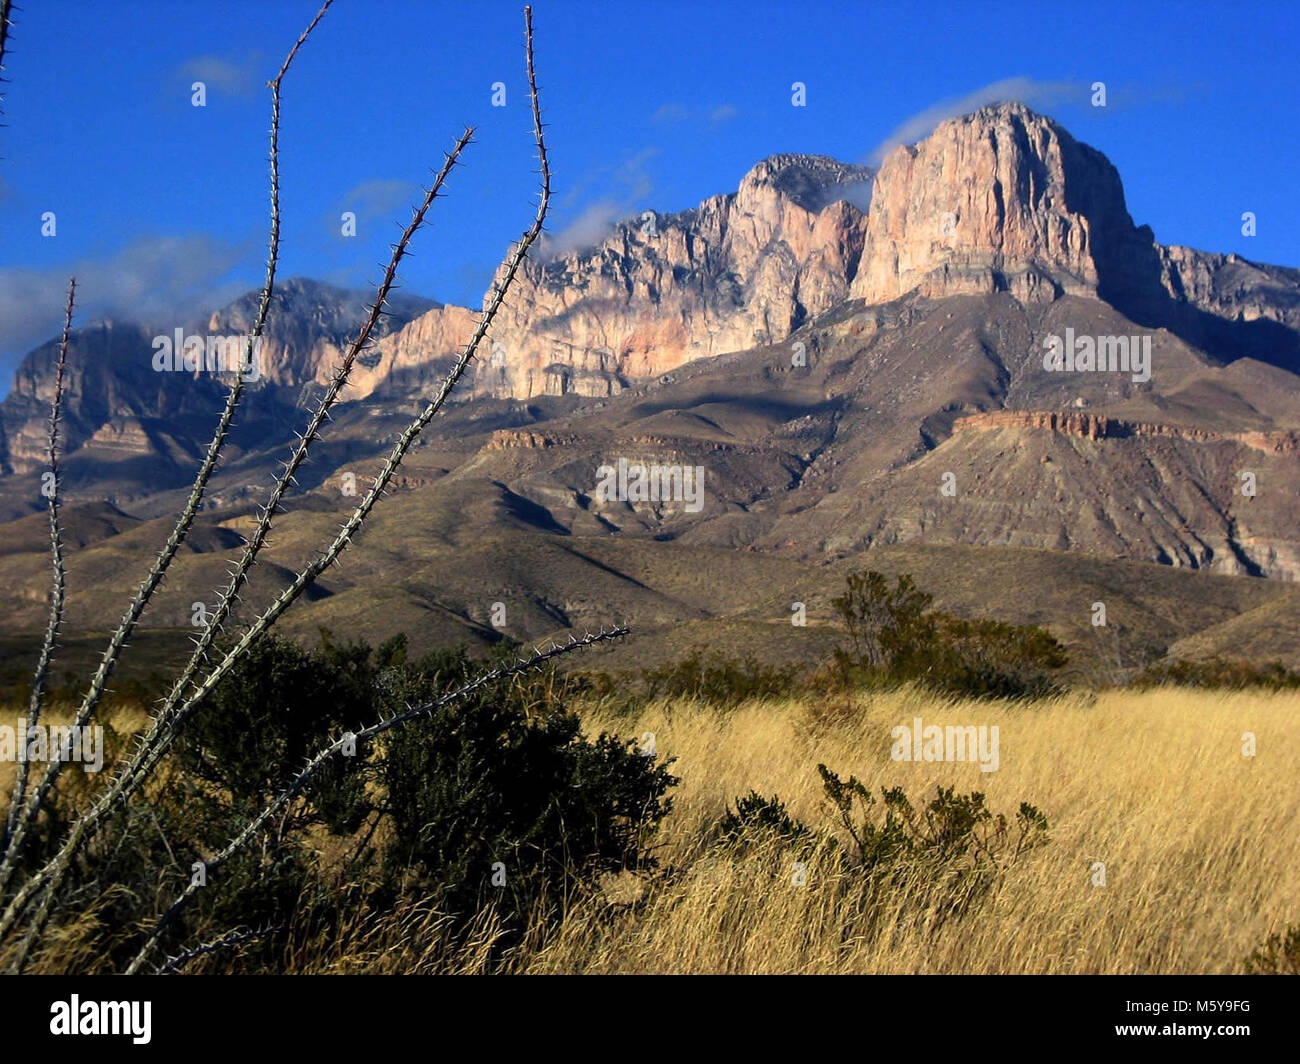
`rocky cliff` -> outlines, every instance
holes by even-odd
[[[243,353],[242,338],[252,331],[261,293],[252,292],[198,320],[143,323],[104,320],[75,329],[69,347],[63,414],[63,446],[66,454],[93,447],[99,461],[160,458],[185,460],[211,434],[211,419],[223,404],[227,378],[204,367],[191,370],[180,357],[159,369],[157,338],[165,337],[174,350],[176,333],[205,341],[218,337],[235,342],[218,350]],[[307,389],[325,384],[363,320],[368,296],[307,279],[292,278],[276,283],[243,421],[248,421],[251,407],[263,410],[301,402]],[[16,372],[12,389],[0,405],[0,468],[6,473],[28,473],[45,468],[47,427],[59,342],[51,340],[26,356]],[[391,313],[379,322],[371,349],[360,357],[348,398],[360,398],[439,344],[431,342],[438,323],[445,321],[457,344],[471,313],[463,308],[442,308],[428,300],[399,296],[390,300]],[[422,324],[396,352],[392,336],[418,316]],[[191,424],[196,435],[186,440]]]
[[[1078,142],[1054,121],[1011,102],[943,122],[924,141],[892,151],[878,172],[814,155],[773,155],[746,173],[737,190],[676,214],[645,213],[618,225],[595,246],[556,254],[541,246],[528,262],[457,398],[529,399],[544,395],[608,397],[638,383],[667,377],[702,357],[778,344],[829,310],[841,316],[863,303],[906,324],[917,307],[902,298],[1000,295],[1020,306],[1070,310],[1074,300],[1117,310],[1139,331],[1166,329],[1200,353],[1228,362],[1248,355],[1300,373],[1300,271],[1158,243],[1129,217],[1118,173],[1100,152]],[[104,322],[74,333],[65,437],[69,453],[93,443],[112,459],[170,454],[180,463],[205,440],[222,392],[215,376],[152,371],[150,337],[173,327]],[[262,403],[269,419],[302,404],[328,379],[364,313],[366,296],[292,278],[277,286],[261,351],[259,380],[247,404]],[[354,369],[347,399],[401,400],[428,395],[472,332],[476,314],[464,308],[399,298]],[[26,358],[0,411],[0,462],[7,473],[40,469],[55,346],[48,343]],[[257,310],[256,292],[189,325],[187,332],[233,336],[249,331]],[[896,386],[923,404],[930,396],[914,368]],[[882,377],[863,332],[856,372]],[[149,489],[149,470],[118,467]],[[1029,397],[1059,406],[1058,389]],[[927,335],[923,345],[950,345],[950,335]],[[1002,372],[1015,380],[1022,350]]]
[[[1173,439],[1197,443],[1232,442],[1269,454],[1284,455],[1300,454],[1300,433],[1295,430],[1222,432],[1181,425],[1135,421],[1076,411],[1022,411],[1002,410],[960,417],[953,422],[953,434],[982,430],[1015,429],[1052,432],[1062,435],[1094,440],[1142,437]]]
[[[1094,294],[1114,244],[1138,238],[1126,209],[1119,175],[1102,154],[1078,142],[1052,120],[1014,103],[993,106],[941,123],[929,137],[914,146],[899,146],[883,161],[873,192],[865,251],[851,294],[870,303],[886,302],[915,289],[930,297],[1009,290],[1022,301],[1049,301],[1062,294]]]
[[[757,164],[743,179],[736,193],[713,197],[694,209],[677,214],[647,214],[620,225],[595,247],[528,261],[516,290],[492,331],[492,352],[486,352],[475,381],[478,393],[519,399],[541,394],[609,395],[621,390],[630,379],[656,377],[696,358],[785,339],[793,329],[846,297],[862,253],[865,223],[862,209],[870,194],[871,170],[819,156],[777,155]]]

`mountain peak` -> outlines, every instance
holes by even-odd
[[[770,156],[755,164],[746,174],[740,183],[740,194],[761,187],[772,188],[808,211],[815,213],[836,200],[842,199],[866,209],[869,199],[870,184],[877,171],[870,167],[843,163],[829,156],[812,154],[781,153]]]
[[[1076,141],[1056,122],[1013,100],[942,122],[927,138],[909,147],[897,149],[886,158],[875,180],[865,256],[852,293],[871,302],[884,302],[916,289],[929,296],[1009,290],[1024,301],[1050,300],[1067,293],[1094,295],[1108,266],[1120,262],[1136,240],[1144,239],[1129,217],[1118,172],[1100,152]]]
[[[373,290],[361,288],[350,289],[304,276],[298,276],[276,281],[272,299],[273,306],[280,313],[305,314],[355,319],[358,324],[374,296]],[[436,301],[400,292],[389,295],[388,310],[404,322],[443,305]],[[255,317],[261,298],[261,288],[248,290],[216,312],[242,319]]]
[[[1057,125],[1055,120],[1034,110],[1019,100],[1011,99],[988,104],[959,117],[964,120],[985,121],[1006,117],[1013,117],[1030,122],[1042,122]]]
[[[845,299],[860,256],[873,170],[824,156],[787,153],[770,156],[749,169],[735,193],[710,197],[697,207],[674,215],[643,214],[636,222],[620,224],[593,250],[526,265],[515,299],[501,310],[492,332],[497,358],[478,364],[474,386],[479,394],[527,399],[540,394],[604,397],[620,391],[633,379],[659,376],[693,359],[782,340],[797,327]]]

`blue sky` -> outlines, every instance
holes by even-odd
[[[861,162],[901,131],[915,139],[938,118],[1006,94],[1023,99],[1108,155],[1123,176],[1130,212],[1162,241],[1300,266],[1296,60],[1300,4],[891,3],[536,0],[537,59],[555,175],[554,238],[571,243],[643,208],[676,211],[733,188],[752,163],[775,152],[816,152]],[[107,313],[166,322],[188,304],[210,305],[260,283],[266,225],[267,80],[318,6],[317,0],[115,0],[48,0],[19,11],[7,62],[6,127],[0,131],[0,386],[5,388],[17,356],[58,330],[65,277],[74,269],[82,278],[83,320]],[[506,243],[531,219],[532,161],[522,63],[521,4],[427,0],[336,0],[286,79],[282,135],[283,236],[280,277],[307,275],[349,286],[373,280],[422,183],[464,125],[477,125],[478,136],[402,272],[408,292],[476,306]],[[1092,82],[1106,82],[1108,107],[1089,106]],[[358,236],[341,237],[339,215],[356,211]],[[207,107],[191,106],[191,83],[206,83]],[[1256,212],[1257,236],[1241,235],[1242,212]],[[807,85],[807,107],[790,105],[795,80]],[[40,235],[44,211],[56,212],[57,236]],[[492,107],[493,83],[506,85],[506,107]]]

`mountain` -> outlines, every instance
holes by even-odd
[[[260,294],[251,292],[200,320],[144,323],[103,320],[72,331],[65,382],[63,437],[70,491],[89,490],[131,497],[187,478],[211,435],[213,415],[223,404],[225,380],[203,368],[185,369],[184,359],[160,360],[160,337],[174,349],[176,332],[187,338],[241,338],[253,329]],[[365,293],[348,291],[306,279],[292,279],[276,284],[257,362],[256,380],[233,441],[235,447],[251,446],[285,424],[314,387],[322,385],[357,329],[367,304]],[[11,391],[0,404],[0,472],[31,475],[45,469],[47,428],[59,342],[55,338],[28,354],[17,369]],[[431,301],[403,296],[391,299],[391,312],[376,328],[379,339],[422,315],[439,310]],[[374,363],[375,356],[366,354],[361,361]]]
[[[895,149],[876,171],[817,156],[777,155],[758,163],[730,193],[678,214],[645,213],[589,248],[547,252],[528,263],[462,394],[424,434],[347,568],[324,578],[290,625],[338,627],[379,637],[405,626],[415,640],[497,640],[489,607],[508,603],[506,634],[523,639],[622,617],[639,626],[650,658],[698,637],[787,656],[809,654],[844,569],[855,564],[918,573],[948,608],[1049,625],[1081,653],[1126,669],[1169,653],[1218,653],[1239,637],[1252,654],[1300,660],[1276,635],[1300,624],[1300,271],[1160,243],[1130,216],[1116,168],[1049,118],[1010,102],[941,123],[925,141]],[[77,331],[69,412],[69,501],[86,510],[82,601],[70,613],[89,625],[132,560],[163,535],[221,400],[212,375],[152,372],[149,327],[112,322]],[[308,282],[289,282],[269,319],[265,371],[254,386],[230,455],[218,472],[190,554],[177,561],[159,623],[184,624],[189,602],[215,584],[282,452],[359,316],[357,297]],[[352,502],[343,484],[370,471],[474,327],[465,307],[403,304],[363,360],[277,531],[266,595],[274,592]],[[39,625],[44,581],[25,545],[39,532],[37,479],[52,357],[49,344],[27,357],[0,412],[7,477],[0,478],[0,511],[12,517],[13,556],[3,561],[13,629]],[[698,499],[610,496],[599,484],[620,463],[703,470]],[[248,297],[196,324],[196,332],[245,331],[256,306]],[[1105,600],[1129,648],[1102,647],[1087,618],[1093,601]],[[809,603],[810,631],[791,631],[789,602]]]
[[[497,355],[478,367],[476,391],[497,397],[527,399],[540,394],[602,396],[617,393],[632,380],[654,378],[698,358],[779,340],[848,296],[863,248],[864,214],[874,171],[819,156],[777,155],[758,163],[742,180],[736,193],[710,198],[694,209],[677,214],[646,213],[638,220],[621,224],[596,247],[526,262],[521,283],[493,334]]]
[[[1078,142],[1051,119],[1011,102],[942,123],[931,136],[915,146],[899,146],[885,160],[875,181],[864,256],[850,294],[869,303],[885,303],[912,291],[927,297],[1009,291],[1022,303],[1050,302],[1069,294],[1107,301],[1143,328],[1167,328],[1189,342],[1227,360],[1246,354],[1267,358],[1293,371],[1300,369],[1300,271],[1157,244],[1149,227],[1135,226],[1127,210],[1120,175],[1101,153]]]
[[[263,336],[260,379],[271,385],[294,388],[310,384],[326,386],[343,352],[355,336],[370,302],[370,291],[350,291],[299,277],[276,285]],[[260,301],[260,292],[251,292],[212,314],[199,333],[225,335],[247,335],[253,329]],[[372,338],[379,342],[425,313],[436,314],[444,308],[439,303],[398,292],[389,296],[386,314],[377,325]],[[360,355],[362,369],[371,369],[380,361],[373,352]]]

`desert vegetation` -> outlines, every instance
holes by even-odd
[[[157,970],[224,972],[1114,972],[1293,972],[1296,967],[1295,809],[1282,799],[1300,742],[1291,674],[1273,667],[1196,665],[1194,685],[1142,679],[1128,688],[1070,689],[1051,679],[1066,657],[1046,631],[936,615],[913,579],[851,572],[824,658],[804,669],[693,651],[674,664],[622,676],[544,666],[510,672],[511,648],[476,663],[463,650],[411,655],[401,634],[375,648],[322,634],[314,649],[267,634],[204,697],[139,805],[123,806],[71,868],[51,931],[26,961],[32,971],[113,971],[125,966],[175,879],[205,873],[204,857],[255,825],[255,836],[160,934]],[[999,732],[1003,750],[995,766],[896,757],[894,730],[918,720]],[[48,859],[93,780],[70,765],[25,857],[31,869]],[[148,702],[118,701],[108,710],[110,761],[148,719]],[[294,786],[302,760],[340,734],[355,738],[303,786]],[[404,727],[368,736],[365,722],[398,718],[412,705],[432,707]],[[51,709],[51,723],[72,717],[72,704]]]
[[[20,726],[8,738],[6,758],[15,764],[0,841],[0,948],[8,971],[22,973],[68,925],[85,923],[116,856],[148,861],[147,852],[125,845],[140,814],[161,828],[150,802],[166,784],[169,758],[184,760],[190,737],[202,744],[188,756],[190,799],[200,803],[211,796],[202,785],[221,787],[239,816],[191,823],[193,840],[206,842],[204,856],[191,864],[189,882],[180,877],[149,892],[156,919],[140,924],[137,946],[115,971],[173,970],[185,960],[269,933],[267,928],[233,930],[156,965],[155,953],[219,868],[238,883],[240,863],[257,862],[255,841],[274,852],[273,867],[245,877],[254,894],[238,907],[256,910],[281,893],[281,857],[292,862],[292,848],[265,842],[278,832],[280,842],[321,822],[337,828],[357,819],[360,782],[350,780],[339,794],[317,798],[302,817],[294,811],[308,789],[327,785],[358,747],[543,666],[565,653],[627,633],[625,628],[602,630],[464,675],[457,687],[435,689],[427,700],[404,701],[381,715],[330,736],[291,717],[277,720],[261,747],[262,763],[207,757],[206,746],[229,734],[223,725],[195,734],[188,730],[253,657],[265,651],[280,618],[348,548],[386,493],[407,454],[463,377],[502,306],[525,257],[543,230],[550,198],[550,174],[534,62],[532,12],[524,8],[525,69],[540,188],[532,223],[508,249],[470,336],[438,388],[395,438],[383,462],[345,521],[267,606],[247,617],[240,613],[241,599],[285,503],[387,310],[400,264],[474,135],[471,127],[458,136],[395,244],[373,298],[324,390],[310,404],[310,415],[293,440],[213,607],[197,603],[202,618],[193,652],[114,757],[108,783],[95,787],[107,740],[102,710],[111,677],[201,510],[213,473],[223,458],[248,377],[233,372],[212,436],[170,533],[130,597],[82,697],[54,737],[46,690],[49,664],[62,634],[67,582],[60,511],[61,469],[60,432],[67,360],[76,300],[76,278],[70,279],[49,414],[42,493],[48,501],[49,558],[52,577],[47,624]],[[281,238],[279,142],[283,85],[295,58],[334,1],[325,0],[267,85],[270,90],[270,216],[266,272],[256,316],[237,369],[252,366],[274,295]],[[338,723],[365,701],[344,702],[311,722]],[[562,803],[522,814],[536,820],[563,813]],[[552,782],[561,787],[561,763],[573,760],[568,751],[557,756]],[[94,748],[93,770],[86,771],[82,756]],[[271,670],[295,667],[273,657]],[[247,737],[230,751],[247,753]],[[521,742],[547,732],[523,731]],[[110,906],[130,890],[113,892]],[[554,734],[572,739],[573,727]],[[77,885],[88,870],[91,886]],[[7,31],[8,7],[0,16]],[[265,686],[259,673],[250,684]]]
[[[352,771],[320,776],[170,929],[161,955],[175,958],[189,942],[227,945],[186,961],[194,972],[1017,972],[1021,973],[1294,972],[1297,814],[1287,795],[1300,742],[1293,695],[1281,690],[1156,687],[1009,699],[951,697],[914,684],[859,691],[850,709],[811,690],[728,701],[657,697],[641,702],[590,694],[590,684],[549,672],[502,681],[358,752]],[[142,806],[120,815],[78,867],[67,889],[76,903],[31,959],[32,971],[114,971],[195,848],[220,842],[265,801],[290,755],[354,718],[459,684],[472,668],[460,654],[407,661],[397,639],[381,649],[268,643],[224,684]],[[892,761],[890,729],[914,718],[1000,727],[1004,752],[997,773],[970,764]],[[141,710],[118,705],[110,715],[123,736],[143,719]],[[1258,737],[1256,756],[1242,756],[1243,732]],[[71,772],[66,793],[75,801],[85,778]]]
[[[200,511],[239,410],[245,380],[236,373],[174,527],[130,595],[85,686],[51,689],[50,668],[65,637],[66,561],[60,513],[60,406],[78,286],[70,281],[48,427],[49,611],[32,681],[5,710],[43,740],[39,758],[21,738],[0,762],[6,801],[0,839],[0,968],[13,972],[472,973],[819,972],[1005,973],[1296,972],[1298,967],[1297,810],[1286,800],[1300,743],[1295,697],[1300,678],[1279,664],[1161,660],[1124,687],[1070,687],[1066,647],[1046,628],[935,610],[933,593],[906,574],[849,571],[818,657],[795,664],[688,649],[668,663],[608,676],[593,664],[565,670],[570,652],[630,634],[622,624],[531,650],[508,641],[486,658],[446,649],[415,656],[400,633],[375,646],[322,632],[317,646],[282,638],[278,621],[350,547],[392,485],[400,464],[471,365],[548,215],[550,174],[534,65],[531,11],[525,8],[525,60],[540,189],[533,221],[508,251],[469,338],[442,382],[407,423],[337,530],[258,610],[243,602],[280,514],[382,320],[402,260],[473,138],[469,128],[456,139],[396,243],[369,307],[255,513],[246,518],[237,555],[180,668],[157,690],[114,688],[114,676]],[[271,80],[270,215],[267,270],[247,354],[260,339],[275,289],[280,227],[278,140],[282,89],[294,59],[333,0],[326,0]],[[967,732],[1006,740],[992,760],[950,753]],[[55,754],[96,729],[94,764]],[[940,731],[940,751],[932,757],[921,721]]]

